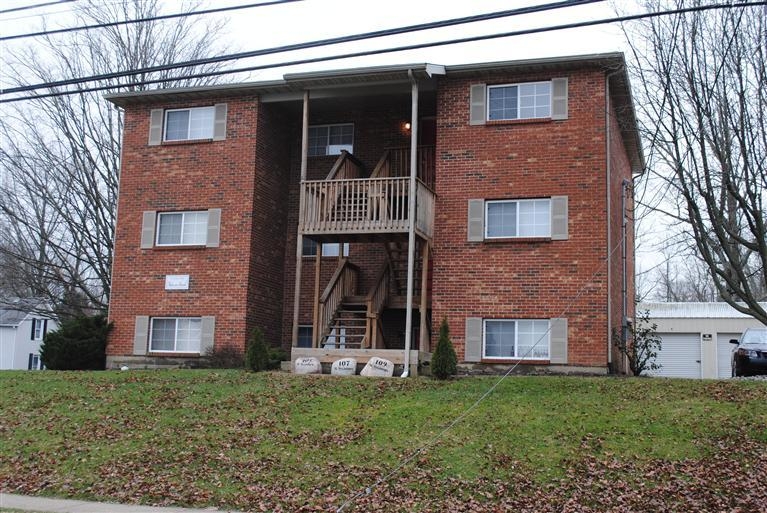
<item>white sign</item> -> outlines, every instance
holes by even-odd
[[[342,375],[347,376],[356,374],[357,363],[356,359],[352,358],[346,358],[334,361],[331,368],[331,375]]]
[[[165,290],[189,290],[189,275],[166,275],[165,280]]]

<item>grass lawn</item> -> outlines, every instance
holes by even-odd
[[[160,505],[216,506],[259,511],[334,511],[352,493],[372,484],[474,402],[498,378],[464,378],[445,383],[422,378],[385,380],[228,371],[180,370],[112,372],[0,372],[0,487],[5,492]],[[767,382],[561,377],[515,377],[506,379],[475,411],[388,481],[362,497],[348,511],[732,511],[762,511],[767,501]]]

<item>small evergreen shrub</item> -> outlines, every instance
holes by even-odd
[[[112,328],[112,324],[107,324],[105,315],[91,317],[81,316],[62,322],[58,329],[45,335],[40,351],[41,360],[45,367],[52,370],[104,370],[105,366],[107,337]]]
[[[263,333],[259,328],[255,328],[251,334],[245,356],[245,365],[246,369],[256,372],[267,370],[269,367],[269,353],[268,348],[265,342]]]
[[[280,368],[281,362],[289,359],[287,352],[281,348],[268,347],[268,370],[276,370]]]
[[[431,369],[432,375],[438,379],[443,380],[456,374],[457,370],[457,357],[449,336],[449,327],[446,319],[443,320],[440,327],[439,339],[431,361]]]

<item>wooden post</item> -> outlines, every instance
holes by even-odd
[[[420,318],[420,330],[419,351],[430,352],[430,341],[427,332],[427,328],[428,286],[428,279],[429,259],[430,253],[429,242],[424,240],[422,250],[422,269],[420,306],[419,310]]]
[[[411,93],[411,123],[410,170],[408,200],[408,260],[407,279],[406,312],[405,342],[404,355],[405,369],[402,376],[406,378],[409,374],[410,362],[410,352],[412,341],[412,314],[414,270],[415,256],[416,192],[418,127],[418,109],[419,93],[418,84],[412,73],[412,69],[408,71],[412,83]]]
[[[304,91],[303,106],[302,137],[301,172],[299,187],[299,212],[296,245],[296,266],[294,292],[294,304],[292,334],[292,346],[297,347],[301,284],[302,254],[303,238],[301,224],[304,214],[304,208],[303,185],[306,180],[308,152],[308,134],[309,112],[309,90]]]
[[[312,348],[318,348],[320,339],[319,313],[320,291],[321,264],[322,254],[322,244],[318,242],[316,247],[315,268],[315,282],[313,308],[313,321],[312,344]]]

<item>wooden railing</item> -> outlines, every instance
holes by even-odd
[[[385,178],[341,180],[326,180],[304,181],[302,186],[305,202],[305,206],[301,222],[301,227],[304,233],[312,234],[333,233],[397,232],[408,231],[408,200],[409,178]]]
[[[366,297],[367,324],[366,325],[365,342],[369,342],[373,348],[378,348],[379,342],[379,336],[381,332],[380,321],[380,316],[385,306],[389,296],[390,288],[391,267],[388,259],[382,267],[375,281],[373,286]]]
[[[322,336],[329,334],[329,327],[332,319],[345,297],[354,295],[356,292],[359,270],[355,265],[349,262],[347,258],[342,258],[335,272],[320,298],[319,311],[319,325],[323,331]]]
[[[402,177],[410,175],[410,147],[399,147],[387,149],[371,174],[371,178],[384,177]],[[434,187],[435,177],[435,147],[431,145],[429,146],[419,146],[417,149],[417,177],[427,185],[432,188]]]
[[[416,230],[420,231],[425,236],[430,239],[433,237],[435,206],[435,194],[432,189],[418,179],[416,185]]]
[[[361,174],[362,174],[363,164],[350,153],[345,150],[341,150],[339,157],[334,164],[325,180],[351,179],[360,178]]]

